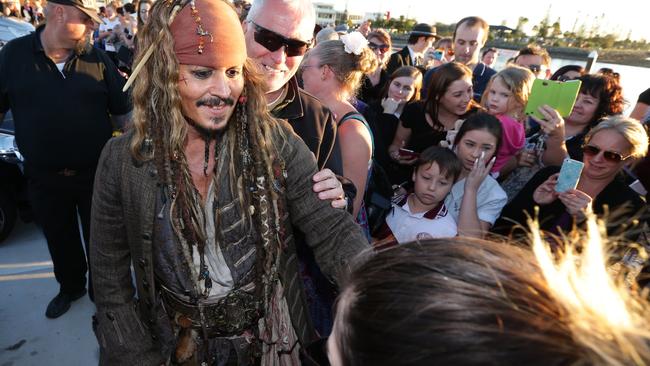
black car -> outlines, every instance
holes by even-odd
[[[32,220],[29,208],[25,177],[22,170],[22,158],[14,141],[14,124],[10,110],[5,115],[4,122],[0,120],[0,242],[6,239],[13,228],[18,217],[27,222]],[[0,16],[0,49],[8,42],[15,38],[26,35],[35,30],[31,24],[15,18]]]
[[[28,201],[27,183],[22,170],[22,157],[16,146],[14,138],[14,126],[12,117],[9,111],[5,116],[5,121],[0,126],[0,243],[8,237],[15,224],[18,217],[27,222],[33,221]]]

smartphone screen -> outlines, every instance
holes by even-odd
[[[401,148],[400,147],[399,152],[400,157],[411,159],[413,159],[419,157],[419,153],[417,153],[413,151],[408,149]]]
[[[577,80],[566,82],[561,82],[548,80],[536,79],[533,84],[525,110],[525,115],[534,116],[539,119],[544,119],[544,116],[537,110],[541,105],[548,105],[557,110],[561,116],[566,117],[571,113],[581,86],[581,81]]]
[[[571,189],[575,189],[577,186],[584,165],[585,164],[579,161],[567,158],[563,162],[555,189],[555,191],[561,193]]]

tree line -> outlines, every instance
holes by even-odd
[[[523,45],[533,42],[546,47],[570,47],[596,49],[613,49],[650,51],[650,44],[646,39],[632,40],[630,32],[624,37],[607,29],[600,29],[604,18],[604,14],[596,19],[590,27],[584,23],[580,24],[576,21],[571,31],[565,31],[561,29],[560,17],[551,22],[548,13],[540,22],[532,27],[532,34],[524,33],[524,27],[529,24],[529,19],[525,17],[520,17],[515,28],[508,28],[505,21],[500,26],[490,30],[489,40]],[[378,18],[373,21],[373,28],[383,28],[396,35],[408,33],[417,22],[414,18],[399,17],[390,19]],[[452,36],[455,24],[436,23],[437,33],[442,36]]]

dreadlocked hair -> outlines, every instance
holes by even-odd
[[[193,184],[184,152],[188,129],[188,123],[182,113],[180,95],[178,89],[179,65],[174,52],[174,41],[169,25],[172,14],[190,2],[184,0],[180,2],[159,1],[154,4],[147,24],[139,34],[138,50],[146,51],[148,47],[153,47],[153,54],[143,67],[133,85],[134,115],[134,136],[130,145],[132,157],[139,162],[152,161],[158,170],[164,189],[171,199],[170,214],[173,229],[183,249],[186,259],[191,262],[192,246],[196,246],[202,259],[205,251],[206,235],[205,218],[201,209],[200,196]],[[267,305],[277,275],[277,264],[281,247],[280,219],[284,209],[281,193],[275,184],[277,176],[276,169],[284,173],[284,165],[273,143],[275,137],[284,137],[275,120],[268,111],[263,86],[263,78],[253,63],[247,59],[243,68],[245,87],[233,113],[215,145],[215,169],[211,172],[214,185],[222,180],[218,178],[227,173],[231,196],[237,199],[242,218],[248,227],[258,227],[259,240],[255,240],[256,250],[255,280],[257,293]],[[223,242],[223,235],[220,226],[218,203],[215,195],[215,202],[206,202],[215,213],[216,240]],[[135,65],[142,60],[144,52],[136,56]],[[190,266],[196,276],[194,267]]]

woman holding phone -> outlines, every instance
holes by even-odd
[[[544,166],[560,166],[566,156],[576,160],[582,161],[582,147],[586,134],[605,117],[621,113],[624,106],[622,91],[619,81],[609,75],[599,74],[589,74],[578,78],[582,83],[575,103],[571,113],[566,119],[562,118],[557,111],[548,106],[540,107],[540,112],[546,117],[542,120],[536,120],[528,126],[525,149],[518,155],[518,167],[501,182],[504,189],[510,201],[535,174],[540,169]]]
[[[582,160],[582,146],[586,134],[605,117],[622,113],[624,106],[624,100],[619,80],[609,74],[590,74],[581,76],[577,79],[582,81],[580,90],[571,114],[563,121],[558,122],[557,128],[551,129],[546,142],[546,148],[542,157],[544,165],[560,165],[566,156],[576,160]]]
[[[560,167],[548,167],[539,171],[504,209],[493,231],[505,235],[512,234],[518,228],[517,223],[526,226],[527,215],[534,217],[534,207],[539,206],[539,222],[542,229],[554,233],[570,230],[576,222],[581,222],[586,212],[593,210],[598,215],[603,215],[608,207],[609,215],[607,222],[609,236],[624,233],[630,237],[638,235],[638,231],[630,229],[628,225],[634,218],[644,216],[646,209],[645,201],[625,183],[621,174],[624,167],[632,162],[645,156],[648,149],[648,136],[642,125],[636,120],[615,115],[604,120],[590,130],[585,137],[582,148],[584,165],[576,189],[571,189],[561,193],[556,192]]]

